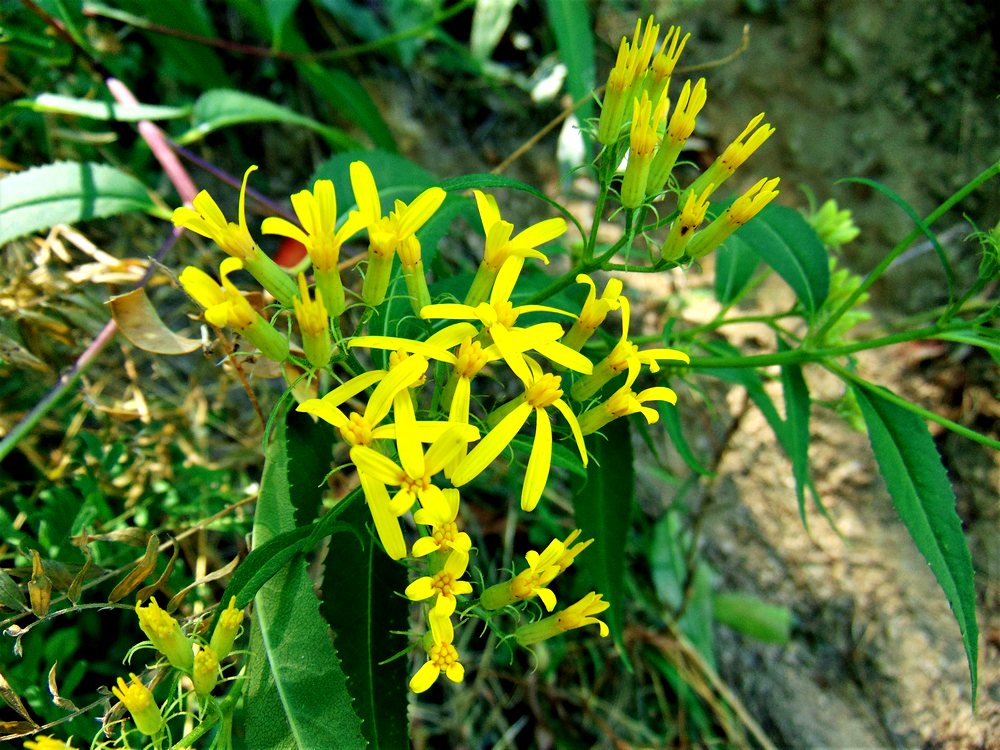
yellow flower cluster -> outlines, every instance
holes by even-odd
[[[221,614],[208,644],[197,644],[184,633],[178,621],[159,606],[153,597],[145,607],[139,602],[135,608],[140,627],[153,647],[166,658],[169,664],[189,677],[200,700],[206,700],[216,686],[221,670],[220,662],[228,657],[242,624],[245,611],[236,608],[234,596]],[[164,725],[162,712],[151,691],[136,675],[130,673],[130,683],[119,677],[112,692],[130,713],[137,728],[142,734],[153,736],[159,734]],[[39,745],[39,750],[47,750],[44,746]]]
[[[616,162],[620,157],[617,146],[627,140],[628,159],[621,185],[621,203],[625,209],[634,209],[659,199],[670,187],[673,170],[686,143],[694,131],[697,117],[707,101],[705,79],[685,82],[671,114],[668,95],[670,77],[689,35],[680,38],[680,28],[670,26],[655,57],[660,28],[650,16],[644,28],[638,21],[632,40],[622,39],[617,60],[608,77],[597,133],[598,141],[607,148]],[[697,259],[712,251],[729,235],[777,196],[778,179],[763,180],[748,191],[704,232],[692,241],[709,208],[708,198],[775,132],[761,113],[752,119],[743,131],[689,187],[681,192],[680,210],[661,249],[661,257],[667,261],[678,261],[685,257]]]

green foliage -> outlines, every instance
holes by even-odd
[[[959,626],[968,660],[973,698],[977,690],[978,628],[975,615],[976,601],[971,557],[963,535],[961,522],[955,510],[955,496],[932,438],[924,422],[917,416],[885,399],[877,388],[866,386],[854,386],[854,391],[868,427],[872,448],[896,510],[920,552],[927,561],[946,596]]]
[[[69,223],[139,211],[157,214],[159,210],[140,181],[115,168],[100,164],[63,162],[34,168],[0,181],[0,243],[62,223]]]
[[[247,675],[245,714],[247,743],[251,747],[307,748],[322,747],[364,748],[366,744],[329,627],[320,614],[319,605],[303,559],[294,558],[256,593]],[[284,412],[279,411],[273,422],[273,432],[267,448],[265,468],[254,524],[254,542],[263,545],[278,534],[295,529],[295,505],[291,495],[311,492],[318,493],[320,489],[297,483],[299,456],[289,456]]]
[[[603,429],[602,434],[588,441],[588,452],[592,458],[588,465],[586,482],[577,482],[573,498],[574,515],[577,527],[581,529],[583,539],[595,539],[581,563],[588,579],[612,606],[607,613],[607,623],[624,659],[624,594],[625,552],[634,500],[635,484],[634,464],[630,430],[627,421],[616,420]]]
[[[555,37],[560,55],[567,68],[567,88],[574,101],[588,98],[595,87],[595,61],[593,27],[590,17],[587,3],[576,2],[572,0],[546,0],[545,6],[550,27]],[[593,106],[588,100],[577,112],[577,116],[584,122],[592,116]]]

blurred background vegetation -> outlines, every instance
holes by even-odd
[[[968,1],[887,3],[775,0],[642,2],[566,0],[314,0],[271,2],[8,0],[0,9],[0,167],[12,172],[63,160],[108,163],[138,178],[163,209],[181,202],[134,125],[108,115],[110,77],[123,81],[141,103],[171,108],[157,114],[194,178],[233,215],[236,191],[222,186],[256,163],[253,188],[273,198],[304,188],[330,156],[369,148],[400,155],[440,178],[501,168],[582,212],[593,193],[587,176],[567,171],[579,165],[581,144],[574,128],[558,125],[509,166],[502,162],[606,75],[619,38],[648,13],[693,33],[682,64],[707,67],[709,106],[697,132],[706,162],[758,111],[766,111],[778,134],[753,160],[754,175],[782,175],[784,202],[797,207],[833,196],[853,210],[862,238],[844,251],[846,264],[863,273],[912,226],[906,214],[864,185],[834,186],[841,176],[868,177],[889,185],[923,216],[997,156],[1000,14],[994,3]],[[800,743],[816,735],[767,703],[794,700],[788,677],[769,672],[763,688],[746,675],[783,649],[803,648],[813,655],[802,679],[854,682],[858,698],[831,697],[855,708],[915,665],[885,657],[864,632],[879,602],[849,601],[851,582],[804,605],[785,589],[767,606],[767,576],[749,575],[743,568],[770,570],[766,544],[753,560],[733,552],[757,521],[723,501],[734,486],[723,458],[739,425],[722,393],[703,393],[706,417],[684,417],[705,433],[698,458],[724,477],[708,490],[693,490],[697,475],[655,445],[628,556],[628,654],[585,638],[540,649],[536,661],[503,650],[482,659],[466,689],[436,688],[412,708],[414,747],[705,747]],[[99,352],[81,379],[0,464],[1,614],[10,630],[0,657],[9,730],[29,717],[41,725],[75,714],[52,700],[52,690],[82,710],[55,733],[92,738],[103,707],[100,691],[122,673],[124,653],[142,637],[129,611],[97,609],[156,534],[165,593],[173,594],[243,555],[259,470],[262,428],[236,372],[219,366],[218,351],[173,358],[145,355],[118,338]],[[138,281],[171,234],[167,222],[135,213],[8,243],[0,257],[0,436],[8,433],[54,386],[110,319],[106,299]],[[846,730],[880,744],[971,747],[996,721],[996,673],[985,672],[978,720],[962,712],[960,656],[954,691],[896,713],[879,702]],[[933,401],[996,437],[996,363],[909,349],[885,371],[903,383],[917,371],[932,383],[910,396]],[[985,616],[996,623],[999,546],[994,536],[997,457],[982,455],[959,494],[969,529],[984,529],[972,542]],[[906,316],[940,303],[947,293],[928,269],[936,262],[929,243],[876,286],[876,316]],[[172,247],[150,281],[150,294],[169,325],[199,335],[172,277],[184,265],[214,265],[205,243],[185,240]],[[1000,196],[994,186],[975,195],[941,232],[959,272],[974,276],[977,259],[961,242],[974,226],[992,227],[1000,211]],[[31,550],[39,551],[56,613],[73,596],[82,604],[16,635],[32,621],[11,584],[32,577]],[[482,498],[469,528],[479,549],[503,549],[506,498]],[[665,303],[677,280],[642,290],[654,319],[697,306],[699,287],[711,286],[710,265],[690,282],[688,303]],[[477,251],[477,226],[466,222],[440,246],[453,265]],[[516,532],[537,545],[561,530],[558,506]],[[282,391],[274,372],[249,372],[265,413]],[[209,582],[188,594],[184,609],[196,614],[215,604],[221,584]],[[518,225],[545,214],[541,203],[511,196],[510,214]],[[702,543],[721,512],[733,511],[733,536]],[[832,722],[817,696],[802,724]],[[725,588],[756,593],[746,600],[712,594]],[[760,445],[737,446],[750,466]],[[791,492],[768,500],[794,510]],[[257,200],[251,226],[271,209]],[[583,25],[593,37],[566,37]]]

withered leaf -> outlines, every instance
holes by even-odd
[[[137,595],[137,601],[141,602],[147,599],[150,595],[156,591],[169,579],[179,552],[179,548],[175,541],[171,540],[173,547],[172,555],[159,579],[153,584],[140,590]]]
[[[108,602],[113,603],[119,601],[137,588],[152,574],[155,569],[158,556],[159,539],[158,535],[154,534],[149,538],[144,556],[136,565],[115,587],[109,596]]]
[[[31,550],[33,571],[32,576],[28,583],[28,591],[32,612],[40,619],[46,616],[50,607],[52,587],[51,581],[45,573],[40,554],[37,550]]]
[[[5,570],[0,569],[0,605],[9,609],[17,611],[23,611],[28,609],[25,597],[17,584]]]
[[[80,548],[86,557],[86,562],[74,579],[67,592],[67,598],[75,605],[79,601],[81,594],[82,586],[89,572],[93,562],[89,547],[84,546]]]
[[[16,693],[2,674],[0,674],[0,696],[4,701],[9,706],[33,726],[37,726],[31,717],[20,698]]]
[[[201,347],[201,341],[178,335],[169,329],[159,316],[146,294],[143,287],[114,297],[108,303],[111,307],[112,316],[126,339],[139,349],[157,354],[176,355],[194,352]]]
[[[175,611],[189,592],[199,586],[229,575],[238,565],[240,559],[238,555],[227,565],[211,573],[209,573],[180,590],[169,601],[166,608],[167,613]]]
[[[70,711],[74,711],[78,710],[73,702],[60,696],[56,680],[56,669],[59,662],[55,662],[50,670],[48,677],[48,686],[54,705],[62,709]]]

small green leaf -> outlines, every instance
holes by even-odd
[[[719,622],[741,632],[750,637],[766,643],[787,644],[791,636],[792,612],[786,607],[769,604],[752,595],[736,593],[720,593],[714,595],[712,601],[714,618]]]
[[[810,317],[820,309],[829,292],[830,279],[828,253],[815,231],[797,211],[773,203],[763,209],[759,214],[738,231],[738,237],[766,263],[773,268],[794,291]]]
[[[627,419],[616,419],[602,429],[603,435],[589,436],[587,442],[589,457],[586,483],[577,482],[574,493],[574,511],[576,523],[582,532],[581,539],[594,538],[594,542],[578,559],[592,587],[611,605],[606,614],[606,621],[624,659],[623,622],[625,556],[634,493],[635,478],[630,430]]]
[[[284,30],[289,20],[294,13],[301,0],[264,0],[264,5],[272,31],[272,46],[276,49],[280,49]]]
[[[93,100],[48,93],[42,93],[30,99],[23,99],[13,102],[13,106],[39,112],[70,115],[105,121],[133,122],[141,120],[161,120],[182,118],[191,115],[191,108],[141,104],[134,105],[117,103],[110,99],[106,101]]]
[[[396,634],[408,629],[409,602],[401,593],[407,585],[406,568],[389,558],[365,529],[371,522],[371,516],[365,504],[358,502],[341,516],[341,521],[359,531],[364,545],[358,545],[343,535],[333,542],[327,555],[324,575],[322,612],[337,636],[343,668],[348,678],[348,687],[355,700],[354,707],[362,721],[362,732],[373,748],[404,748],[408,746],[407,695],[407,658],[388,659],[407,646],[407,639]]]
[[[976,599],[972,561],[955,507],[955,495],[924,419],[882,397],[880,388],[869,385],[851,384],[868,427],[871,445],[894,506],[920,552],[927,561],[946,596],[959,626],[967,656],[974,704],[977,688],[978,628],[975,611]]]
[[[245,693],[246,740],[251,747],[311,749],[321,747],[353,749],[367,747],[329,627],[320,614],[318,602],[303,559],[295,557],[257,592],[255,599]],[[280,405],[271,422],[274,428],[266,452],[260,496],[255,514],[253,536],[255,547],[295,529],[290,479],[295,473],[295,457],[288,454],[285,402]]]
[[[19,237],[63,223],[68,224],[130,212],[144,211],[160,216],[160,211],[150,198],[145,186],[135,178],[113,167],[94,163],[60,162],[38,167],[0,179],[0,244]]]
[[[750,281],[760,262],[760,257],[751,249],[743,238],[743,232],[738,232],[727,239],[716,255],[715,295],[719,302],[725,305],[735,301]]]
[[[550,27],[554,33],[561,58],[567,68],[567,88],[574,101],[584,99],[595,89],[595,61],[593,27],[590,17],[587,3],[576,0],[546,0],[546,8]],[[589,101],[576,112],[580,120],[584,122],[592,116],[593,105]]]
[[[339,149],[358,148],[356,140],[340,129],[327,125],[263,98],[232,89],[214,89],[201,95],[195,103],[192,112],[195,125],[176,139],[180,144],[187,144],[200,140],[215,130],[236,125],[259,122],[276,122],[308,128],[319,134],[333,147]]]

